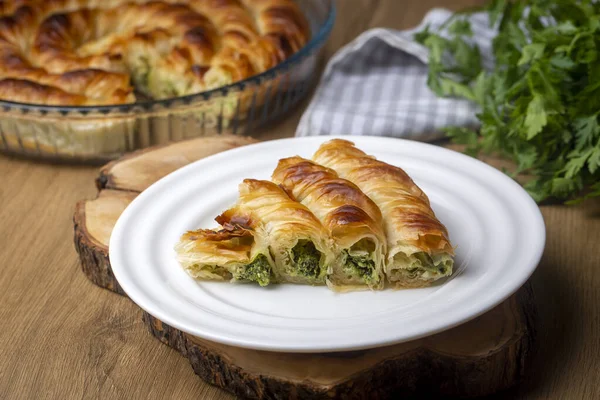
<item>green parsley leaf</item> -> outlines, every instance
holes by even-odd
[[[572,192],[577,190],[579,186],[576,180],[565,178],[554,178],[551,182],[551,194],[558,197],[563,197],[568,196]]]
[[[564,169],[565,173],[565,178],[572,178],[577,175],[580,171],[585,165],[592,152],[593,149],[588,149],[583,152],[580,152],[576,150],[569,154],[569,160]]]
[[[445,96],[459,96],[465,98],[469,100],[475,101],[475,96],[469,86],[460,83],[452,80],[448,78],[440,78],[440,87]]]
[[[448,41],[442,37],[431,35],[424,40],[424,45],[428,47],[430,51],[429,54],[429,61],[432,63],[441,63],[444,52],[448,45]]]
[[[419,32],[414,35],[415,40],[419,43],[424,44],[425,41],[431,34],[429,30],[430,28],[429,24],[425,26],[425,28],[421,31]]]
[[[477,132],[473,130],[465,127],[448,127],[444,129],[444,130],[449,137],[453,139],[454,143],[466,145],[466,153],[472,156],[475,156],[479,150],[479,144]]]
[[[576,146],[575,144],[576,150],[581,150],[585,148],[590,146],[595,138],[599,136],[600,132],[600,126],[596,115],[591,115],[593,116],[579,118],[574,121],[574,126],[576,129]]]
[[[506,0],[493,0],[489,6],[489,11],[490,25],[494,26],[498,22],[501,20],[505,11],[507,4]]]
[[[472,37],[473,33],[471,29],[471,26],[468,20],[464,19],[456,19],[448,28],[448,32],[454,35],[463,35],[468,37]]]
[[[585,64],[594,62],[597,58],[598,54],[594,38],[591,34],[586,32],[586,33],[577,34],[571,43],[570,47],[569,52],[570,57],[576,62]]]
[[[518,63],[519,66],[525,64],[530,63],[535,60],[539,59],[543,56],[545,45],[541,43],[531,43],[523,47],[522,51],[522,55]]]
[[[547,115],[544,106],[542,96],[536,95],[530,102],[527,108],[527,112],[524,124],[527,129],[527,139],[530,139],[536,136],[543,128],[547,123]]]
[[[529,169],[534,166],[538,156],[535,146],[528,146],[520,150],[515,152],[517,162],[518,166],[518,172],[524,171]]]
[[[491,26],[498,30],[492,42],[495,65],[491,71],[483,71],[479,49],[473,46],[471,38],[473,34],[468,18],[475,10],[471,9],[458,13],[442,25],[441,31],[434,31],[428,28],[417,34],[415,38],[429,48],[428,86],[439,96],[456,96],[476,103],[482,108],[477,117],[482,125],[478,131],[460,127],[448,127],[445,131],[454,142],[464,144],[469,154],[492,153],[511,159],[517,166],[516,174],[526,172],[531,179],[524,186],[537,202],[552,197],[567,200],[570,205],[587,198],[600,196],[600,39],[600,6],[595,2],[587,0],[524,0],[517,2],[505,0],[491,0],[483,9],[488,15]]]
[[[589,173],[593,174],[597,171],[600,166],[600,146],[597,145],[592,151],[588,159],[588,164],[587,162]]]

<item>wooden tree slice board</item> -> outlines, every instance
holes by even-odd
[[[404,395],[470,397],[490,394],[513,386],[524,378],[534,347],[536,311],[531,286],[527,284],[505,302],[483,315],[458,327],[423,339],[375,349],[339,353],[305,354],[267,352],[233,347],[194,337],[169,326],[142,311],[143,319],[153,336],[178,351],[189,360],[194,371],[206,381],[245,398],[276,399],[326,398],[341,399],[373,399],[396,398]],[[103,167],[96,181],[99,192],[95,200],[81,200],[76,206],[74,217],[74,232],[75,246],[80,256],[82,269],[88,278],[97,285],[124,295],[112,272],[108,255],[108,243],[113,226],[124,209],[140,192],[165,175],[189,163],[215,153],[254,142],[248,138],[231,136],[195,139],[143,150],[126,156]]]

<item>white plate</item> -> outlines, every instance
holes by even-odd
[[[319,145],[329,138],[312,137],[270,141],[227,151],[193,163],[158,181],[135,199],[119,218],[110,238],[110,260],[115,276],[129,297],[143,309],[160,320],[187,333],[214,341],[237,346],[277,351],[320,352],[369,348],[415,339],[447,329],[474,318],[500,303],[519,288],[533,272],[541,256],[545,240],[545,228],[539,208],[525,191],[509,177],[480,161],[456,152],[423,143],[388,138],[352,137],[358,147],[384,161],[402,167],[427,194],[438,217],[447,227],[456,250],[455,272],[452,277],[429,288],[372,292],[335,293],[326,288],[296,285],[274,285],[264,288],[251,284],[235,284],[219,282],[198,282],[189,277],[177,263],[173,247],[182,233],[189,229],[217,227],[213,218],[236,201],[238,184],[245,178],[268,179],[279,159],[297,154],[310,158]]]

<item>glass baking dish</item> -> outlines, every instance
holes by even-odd
[[[69,106],[49,106],[0,101],[0,151],[32,157],[91,162],[103,162],[117,157],[126,152],[158,144],[189,138],[227,133],[238,134],[249,134],[258,127],[286,113],[306,95],[316,81],[318,61],[324,44],[330,33],[335,19],[335,8],[332,0],[296,0],[309,22],[311,30],[311,40],[298,52],[280,64],[260,74],[230,85],[197,94],[161,100],[145,101],[122,105],[73,107]]]

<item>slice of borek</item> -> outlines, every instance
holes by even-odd
[[[327,232],[316,217],[303,205],[291,198],[281,187],[270,181],[247,179],[239,186],[239,198],[237,204],[216,218],[216,221],[224,227],[240,227],[253,231],[256,243],[265,243],[274,261],[274,273],[276,281],[306,284],[324,284],[328,267],[334,258]]]
[[[281,159],[272,176],[273,181],[282,185],[297,200],[307,207],[321,222],[334,242],[334,251],[336,260],[328,271],[327,282],[332,289],[341,291],[364,288],[381,289],[384,283],[383,265],[386,248],[386,240],[382,225],[382,218],[379,208],[355,184],[339,177],[335,171],[300,157]]]
[[[430,205],[429,199],[423,192],[402,169],[378,160],[355,147],[353,143],[345,140],[335,139],[321,145],[313,157],[313,161],[333,169],[342,177],[354,183],[375,202],[383,216],[388,251],[384,269],[389,282],[398,287],[416,287],[425,286],[438,279],[452,274],[454,250],[450,242],[446,228],[437,218]]]
[[[175,247],[178,261],[189,275],[200,280],[226,280],[248,282],[256,282],[262,287],[274,282],[273,268],[274,264],[267,247],[256,242],[253,232],[249,230],[236,227],[228,227],[228,229],[214,230],[200,230],[185,232]]]

